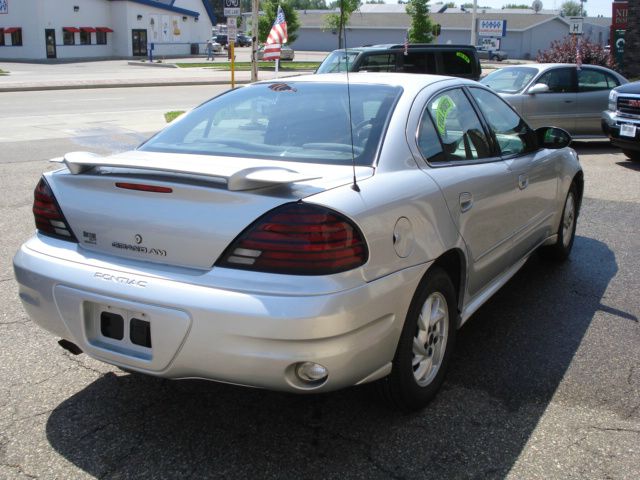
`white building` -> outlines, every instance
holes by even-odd
[[[154,57],[195,53],[194,48],[203,51],[203,46],[210,37],[215,17],[207,0],[0,0],[0,60],[29,59],[135,57],[146,56],[152,45]]]

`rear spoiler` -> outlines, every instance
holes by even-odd
[[[214,178],[226,182],[228,190],[249,190],[269,186],[289,184],[320,178],[322,176],[310,176],[290,169],[279,167],[258,167],[246,168],[238,170],[231,165],[217,165],[213,163],[207,165],[197,164],[179,164],[160,159],[152,164],[148,161],[134,158],[125,158],[103,157],[90,152],[71,152],[62,157],[52,159],[51,162],[64,164],[72,175],[78,175],[99,167],[111,167],[194,175]]]

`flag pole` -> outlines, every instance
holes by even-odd
[[[279,58],[275,60],[275,76],[276,80],[278,78],[279,70],[279,62],[280,62]]]

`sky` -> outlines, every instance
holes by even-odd
[[[583,7],[587,12],[589,16],[595,16],[602,15],[606,17],[611,17],[612,13],[612,0],[586,0]],[[534,0],[478,0],[478,6],[487,6],[495,8],[500,8],[506,4],[532,4]],[[544,9],[558,9],[565,0],[542,0]],[[471,2],[474,0],[441,0],[446,3],[448,1],[454,1],[458,5]],[[385,0],[385,3],[397,3],[397,0]],[[440,0],[430,0],[430,5],[439,2]]]

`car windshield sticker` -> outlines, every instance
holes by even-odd
[[[438,104],[436,110],[436,121],[438,130],[441,135],[445,135],[446,131],[446,126],[447,118],[449,113],[455,106],[453,100],[448,96],[444,95],[438,100]]]
[[[469,56],[468,56],[462,52],[456,52],[456,56],[460,58],[465,61],[465,62],[469,64],[470,63],[470,59]]]

